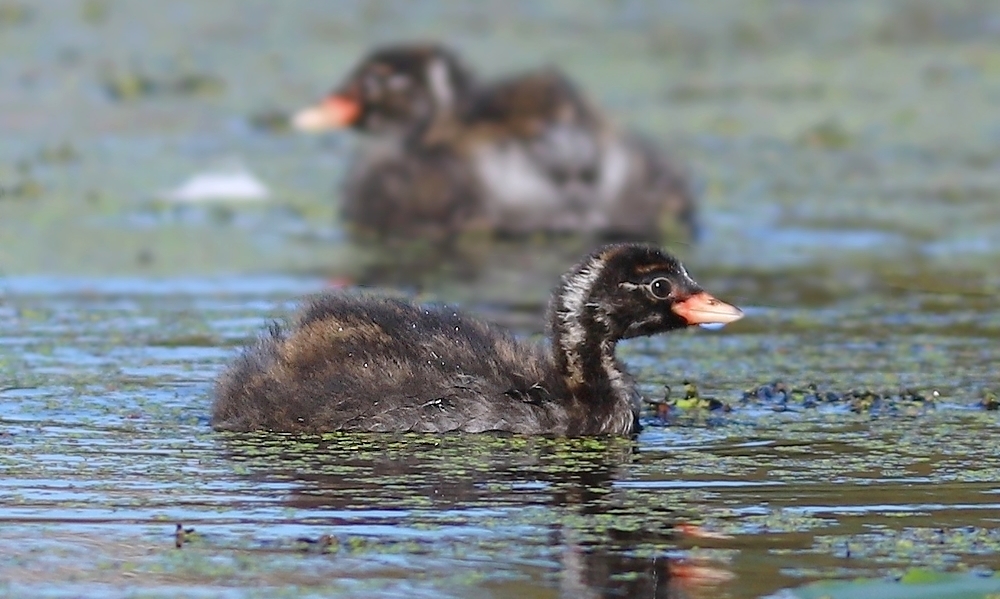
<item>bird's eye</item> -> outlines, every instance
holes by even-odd
[[[668,299],[671,292],[671,283],[665,278],[659,277],[649,283],[649,290],[653,297],[660,299]]]

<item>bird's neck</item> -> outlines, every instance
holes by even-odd
[[[590,290],[600,273],[584,270],[565,279],[550,308],[550,322],[553,358],[556,367],[563,378],[573,400],[585,407],[587,424],[584,428],[593,433],[625,434],[633,429],[635,389],[615,356],[617,337],[612,329],[612,325],[599,303],[592,300]]]

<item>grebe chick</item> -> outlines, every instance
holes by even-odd
[[[474,86],[473,75],[456,53],[440,45],[429,43],[414,43],[385,46],[374,49],[359,62],[341,83],[318,104],[299,111],[292,118],[293,127],[305,131],[318,131],[349,128],[368,135],[381,136],[390,135],[406,137],[418,127],[436,118],[443,112],[454,113],[463,111]]]
[[[299,111],[292,119],[297,130],[316,132],[349,129],[362,134],[360,147],[349,164],[341,195],[341,217],[350,234],[363,239],[450,239],[467,231],[516,237],[540,233],[571,234],[611,240],[654,241],[679,233],[694,240],[698,231],[696,197],[685,170],[646,137],[618,129],[563,72],[550,66],[479,84],[456,53],[440,44],[403,43],[373,49],[319,104]]]
[[[444,308],[421,307],[405,301],[334,293],[321,294],[308,301],[288,329],[275,325],[228,368],[216,382],[212,421],[215,429],[244,431],[261,429],[294,432],[355,431],[406,432],[489,431],[566,436],[615,434],[626,435],[636,431],[640,396],[633,381],[614,354],[618,340],[675,330],[696,324],[725,324],[742,318],[740,309],[712,297],[693,281],[677,259],[651,245],[619,244],[605,246],[586,257],[563,277],[552,298],[548,314],[550,347],[528,343],[493,325]]]

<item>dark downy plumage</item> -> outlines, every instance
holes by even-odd
[[[364,150],[352,164],[344,188],[343,217],[355,232],[378,237],[449,236],[469,229],[516,235],[546,232],[585,234],[608,238],[655,240],[667,229],[681,229],[693,236],[697,229],[694,197],[684,172],[647,139],[617,131],[564,74],[551,67],[526,72],[479,86],[454,52],[436,44],[401,44],[378,49],[369,54],[323,102],[296,115],[296,128],[315,131],[350,127],[367,135]]]
[[[386,135],[411,136],[416,126],[425,125],[442,112],[462,113],[475,86],[474,77],[456,53],[440,45],[415,43],[394,45],[377,48],[364,57],[335,89],[330,91],[320,104],[301,111],[294,116],[294,125],[301,130],[324,130],[348,127],[371,136]]]
[[[551,300],[549,315],[550,347],[527,343],[492,325],[443,307],[422,307],[402,300],[332,293],[309,299],[289,328],[275,325],[218,378],[212,421],[217,429],[296,431],[367,431],[470,432],[503,431],[526,434],[576,435],[629,434],[635,431],[639,396],[632,380],[615,356],[616,343],[622,339],[656,334],[697,324],[728,323],[741,318],[741,311],[706,294],[690,277],[679,261],[651,245],[623,244],[606,246],[586,257],[563,277]]]

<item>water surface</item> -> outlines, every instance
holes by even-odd
[[[890,578],[921,568],[948,573],[1000,569],[1000,473],[997,413],[978,406],[998,389],[1000,174],[1000,16],[989,2],[690,3],[684,2],[485,2],[472,9],[446,3],[240,1],[142,3],[108,0],[55,0],[44,3],[0,1],[0,473],[0,593],[15,596],[661,597],[755,597],[829,578]],[[719,332],[691,331],[625,343],[619,351],[651,398],[683,392],[685,380],[733,408],[728,412],[683,411],[668,422],[652,421],[636,440],[554,440],[505,437],[332,435],[321,437],[215,434],[208,423],[212,378],[268,320],[288,314],[297,296],[355,281],[462,305],[531,337],[542,332],[541,310],[556,273],[586,248],[533,242],[517,247],[476,246],[447,268],[422,270],[422,254],[393,269],[347,242],[336,221],[334,190],[352,146],[349,137],[304,138],[267,126],[269,115],[309,103],[376,40],[445,37],[488,74],[551,61],[565,68],[625,125],[649,131],[689,165],[702,186],[705,239],[697,246],[669,243],[708,290],[747,309],[748,318]],[[177,206],[155,200],[157,193],[235,155],[270,187],[274,198],[262,204]],[[935,401],[870,405],[862,401],[802,408],[802,392],[786,405],[742,403],[744,390],[779,379],[799,388],[917,392]],[[175,548],[177,523],[189,531]]]

